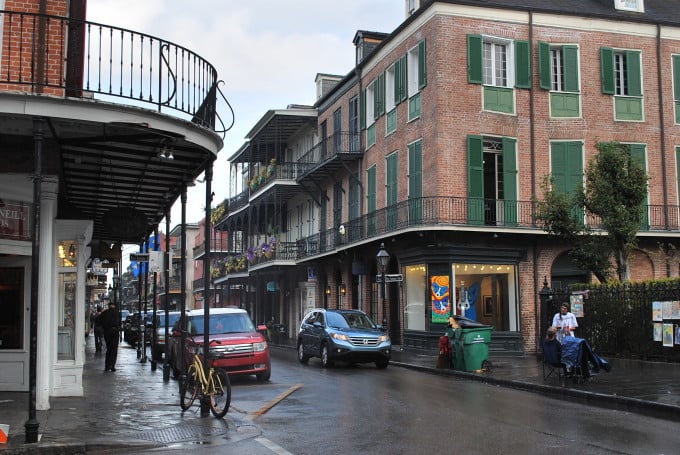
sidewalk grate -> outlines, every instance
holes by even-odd
[[[226,433],[226,428],[210,427],[185,423],[166,428],[144,432],[137,433],[128,435],[132,438],[161,443],[168,443],[177,442],[194,439],[207,436],[214,436],[220,434]]]

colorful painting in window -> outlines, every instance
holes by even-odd
[[[445,323],[451,313],[449,276],[431,276],[431,293],[432,323]]]

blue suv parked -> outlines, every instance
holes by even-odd
[[[298,359],[302,363],[307,363],[311,357],[319,357],[323,366],[327,368],[332,367],[337,360],[353,363],[365,363],[374,362],[377,368],[387,368],[391,357],[391,342],[385,328],[374,323],[370,317],[362,311],[358,310],[314,309],[305,315],[300,326],[297,344]]]

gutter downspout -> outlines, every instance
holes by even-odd
[[[662,179],[663,191],[664,217],[665,229],[669,230],[668,195],[669,189],[666,174],[667,167],[666,152],[665,126],[664,105],[664,95],[662,83],[661,46],[661,26],[657,22],[657,41],[656,45],[657,73],[657,78],[659,98],[660,145],[661,151]],[[666,271],[667,277],[671,277],[670,262],[666,259]]]
[[[538,252],[539,248],[538,243],[538,236],[534,236],[533,269],[535,320],[535,346],[537,354],[540,350],[541,342],[540,337],[542,332],[541,325],[542,316],[540,300],[537,300],[537,291],[539,288],[539,274],[538,270],[539,256]],[[534,124],[535,118],[535,99],[533,71],[532,69],[531,85],[530,88],[530,147],[531,179],[531,190],[532,200],[536,200],[536,167],[535,162],[536,158],[535,143],[535,128]],[[530,49],[534,49],[533,22],[533,13],[529,10],[529,37]],[[533,55],[530,62],[533,63]]]

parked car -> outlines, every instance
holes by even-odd
[[[324,367],[332,367],[337,360],[345,361],[349,363],[365,363],[374,362],[377,368],[387,368],[391,357],[391,341],[383,326],[375,324],[367,314],[359,310],[348,310],[314,309],[305,315],[300,326],[297,343],[298,360],[302,363],[307,363],[311,357],[319,357]]]
[[[162,360],[165,349],[165,311],[156,311],[156,338],[152,350],[152,359],[158,361]],[[168,314],[168,332],[170,336],[172,332],[172,328],[179,319],[181,312],[179,311],[170,311]]]
[[[137,312],[132,314],[128,315],[124,324],[123,340],[133,347],[136,347],[140,339],[139,332],[139,328],[141,324],[141,314]],[[146,344],[150,343],[152,332],[152,313],[144,313],[145,325],[145,340]]]
[[[213,366],[223,368],[231,375],[255,375],[259,381],[269,381],[271,374],[270,349],[265,337],[257,330],[266,330],[265,326],[256,328],[246,310],[234,308],[210,308],[209,332],[211,343],[214,339],[218,343],[210,347]],[[174,376],[178,377],[182,369],[180,361],[181,335],[180,327],[185,328],[184,361],[184,370],[189,365],[196,350],[203,353],[204,333],[204,313],[203,309],[187,311],[186,318],[181,318],[175,323],[170,341],[170,363]]]

